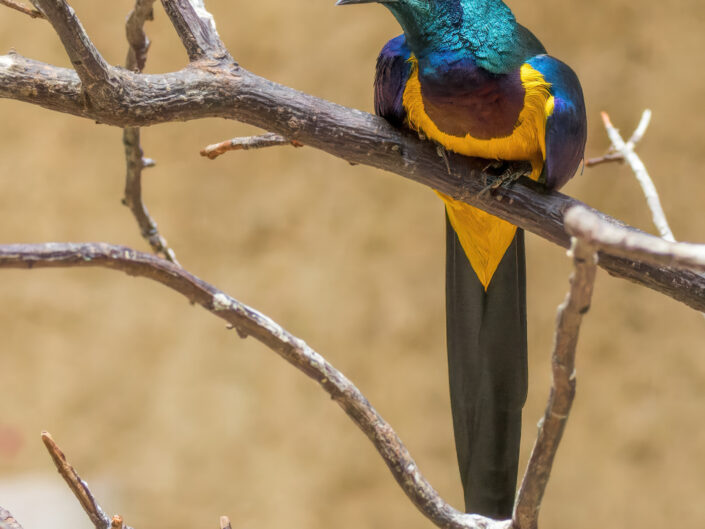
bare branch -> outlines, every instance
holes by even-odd
[[[42,12],[36,9],[27,7],[20,3],[13,0],[0,0],[0,5],[4,5],[12,9],[16,10],[33,18],[45,18]]]
[[[126,23],[126,36],[129,44],[129,48],[126,61],[126,68],[135,72],[141,72],[146,64],[147,53],[150,45],[150,41],[143,29],[144,23],[149,20],[153,20],[153,4],[155,0],[136,0],[135,7],[129,14]]]
[[[646,109],[643,113],[639,123],[637,127],[627,143],[628,146],[633,149],[642,139],[651,121],[652,113],[650,109]]]
[[[191,62],[207,59],[219,62],[224,61],[234,62],[232,58],[223,44],[217,32],[213,16],[206,10],[203,0],[162,0],[163,7],[170,18],[187,52],[189,58]]]
[[[604,125],[612,145],[613,152],[619,153],[630,166],[641,186],[652,214],[654,224],[663,238],[670,241],[676,241],[666,219],[656,188],[643,163],[634,150],[635,145],[641,140],[650,122],[651,116],[651,111],[647,109],[643,114],[639,124],[629,141],[625,143],[619,132],[612,124],[609,115],[605,112],[601,113]]]
[[[4,508],[0,507],[0,529],[23,529],[17,520],[13,517],[11,513]]]
[[[295,140],[290,140],[276,133],[267,133],[258,136],[238,137],[218,143],[209,145],[200,151],[200,154],[210,159],[214,159],[228,151],[257,149],[275,146],[290,145],[301,148],[303,144]]]
[[[655,236],[639,232],[607,222],[593,212],[583,207],[578,206],[569,210],[565,215],[566,228],[570,234],[585,240],[599,249],[626,258],[633,259],[657,265],[665,265],[678,268],[697,270],[705,273],[705,245],[697,244],[671,242]]]
[[[123,133],[123,143],[125,148],[126,162],[126,179],[123,203],[130,209],[138,224],[142,236],[150,245],[155,253],[161,254],[168,260],[180,266],[174,251],[159,231],[156,223],[151,217],[142,199],[142,187],[141,182],[142,170],[147,167],[140,143],[140,128],[126,127]]]
[[[123,132],[123,141],[126,159],[126,179],[123,203],[130,209],[138,224],[142,236],[150,245],[154,252],[161,254],[170,261],[178,265],[174,251],[168,245],[167,241],[159,232],[156,222],[151,217],[142,199],[142,170],[148,166],[143,154],[140,141],[140,129],[136,127],[126,127]],[[126,62],[126,68],[135,72],[141,72],[145,65],[150,42],[143,28],[145,21],[153,19],[153,4],[155,0],[136,0],[135,7],[128,16],[126,24],[126,34],[129,46]]]
[[[110,521],[96,501],[86,483],[80,477],[75,470],[68,462],[64,454],[56,444],[51,436],[48,432],[42,432],[42,440],[54,462],[59,473],[64,479],[74,494],[89,517],[96,529],[107,529],[110,525]]]
[[[652,112],[648,109],[643,112],[642,117],[637,127],[629,140],[626,144],[626,147],[633,150],[643,137],[650,123]],[[623,152],[615,152],[615,147],[613,143],[609,148],[607,153],[603,156],[589,159],[585,162],[586,167],[592,167],[603,163],[614,162],[618,162],[623,163],[625,159]]]
[[[571,252],[574,262],[574,271],[570,281],[570,290],[564,302],[559,306],[552,358],[553,383],[545,414],[540,424],[537,438],[523,479],[515,506],[513,518],[514,527],[518,529],[536,529],[538,525],[538,516],[541,503],[550,475],[554,459],[568,419],[575,393],[575,356],[578,337],[583,315],[588,311],[591,300],[597,264],[597,255],[594,247],[578,238],[573,238]]]
[[[397,130],[380,118],[319,99],[261,78],[241,68],[228,65],[204,68],[189,67],[178,72],[159,75],[139,75],[119,69],[121,90],[102,102],[96,101],[88,108],[83,103],[77,76],[73,71],[54,67],[11,54],[0,57],[0,97],[9,97],[118,126],[141,126],[172,121],[211,117],[231,118],[268,130],[352,162],[387,170],[428,186],[495,215],[564,247],[569,247],[569,238],[563,226],[563,212],[580,202],[554,191],[546,192],[541,185],[526,179],[494,195],[480,195],[486,181],[494,177],[484,172],[488,162],[447,153],[450,172],[433,144]],[[610,273],[654,289],[701,311],[705,311],[705,279],[698,274],[658,267],[605,254],[600,256],[600,265]],[[620,224],[605,214],[604,219]]]
[[[110,68],[89,38],[74,11],[64,0],[33,0],[45,15],[58,35],[78,75],[83,83],[83,87],[89,94],[93,94],[109,85],[111,81]]]
[[[607,152],[608,153],[600,157],[591,158],[585,161],[585,167],[593,167],[605,163],[615,162],[624,163],[624,156],[620,153]]]
[[[48,243],[32,245],[0,245],[0,269],[11,268],[103,267],[154,280],[181,294],[227,322],[244,335],[254,337],[320,385],[368,437],[380,454],[398,483],[417,508],[441,529],[508,529],[512,521],[497,521],[476,515],[461,513],[446,503],[422,475],[407,449],[391,427],[377,412],[362,394],[346,377],[302,340],[292,335],[268,317],[232,298],[216,288],[163,259],[124,247],[98,243],[73,244]]]

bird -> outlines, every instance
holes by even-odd
[[[584,158],[587,129],[586,111],[581,84],[571,67],[550,55],[532,31],[518,23],[510,8],[502,0],[338,0],[337,5],[380,3],[394,15],[404,33],[386,43],[377,58],[374,86],[374,112],[396,127],[418,133],[420,137],[436,143],[442,155],[447,151],[470,157],[479,157],[502,163],[518,159],[531,163],[530,178],[550,189],[561,188],[576,172]],[[522,415],[528,384],[525,250],[523,231],[510,223],[437,191],[445,204],[446,240],[446,330],[451,408],[456,449],[466,511],[497,519],[510,519],[515,499]]]

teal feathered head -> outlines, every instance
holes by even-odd
[[[337,5],[369,3],[380,3],[391,11],[403,29],[408,45],[418,58],[440,52],[471,56],[482,67],[493,72],[499,73],[520,65],[524,58],[521,31],[510,9],[500,0],[338,0]]]

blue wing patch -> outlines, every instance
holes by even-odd
[[[406,114],[403,104],[403,94],[411,67],[408,61],[412,51],[407,47],[404,35],[400,35],[387,43],[382,50],[377,60],[374,88],[375,99],[374,104],[376,114],[386,119],[394,126],[399,127],[403,126]]]
[[[554,110],[547,120],[546,131],[546,160],[540,179],[548,188],[560,188],[574,175],[584,157],[587,129],[586,110],[581,86],[577,77],[571,68],[561,61],[547,55],[539,55],[527,61],[531,66],[540,72],[551,85],[550,91],[554,98]]]

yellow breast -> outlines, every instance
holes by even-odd
[[[451,151],[464,155],[501,160],[526,160],[532,163],[532,177],[538,178],[545,159],[545,130],[547,117],[551,115],[554,102],[549,90],[551,84],[544,80],[543,75],[528,64],[521,66],[520,78],[525,91],[524,104],[512,133],[508,136],[489,139],[477,139],[468,134],[464,136],[455,136],[442,132],[425,112],[418,72],[418,61],[412,54],[410,60],[411,72],[403,94],[403,105],[406,111],[408,124],[411,128],[422,131],[425,135]]]
[[[463,155],[502,160],[526,160],[532,164],[531,178],[537,180],[540,176],[545,158],[545,137],[546,121],[553,111],[554,101],[549,91],[550,83],[546,82],[542,74],[526,63],[521,67],[520,78],[525,90],[524,103],[513,132],[508,136],[489,139],[477,139],[468,134],[462,137],[447,134],[441,131],[425,112],[418,75],[418,63],[413,54],[410,59],[411,72],[403,94],[403,104],[407,114],[407,122],[411,128],[421,131],[429,138],[449,150]],[[438,192],[439,196],[444,200],[450,221],[473,268],[483,286],[487,289],[494,273],[514,236],[516,227],[511,224],[485,212]]]

